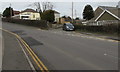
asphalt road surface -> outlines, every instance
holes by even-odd
[[[118,59],[119,61],[118,54],[118,43],[113,41],[114,42],[112,42],[105,40],[101,40],[87,37],[83,35],[74,33],[75,32],[68,32],[60,30],[42,30],[38,28],[26,26],[15,24],[4,22],[3,23],[3,29],[6,29],[15,33],[16,33],[24,39],[30,46],[33,50],[43,62],[48,68],[50,70],[118,70]]]

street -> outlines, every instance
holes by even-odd
[[[68,32],[60,30],[42,30],[38,28],[34,27],[25,26],[17,24],[7,23],[8,22],[3,22],[2,25],[3,25],[2,28],[17,34],[24,39],[27,43],[41,60],[49,70],[118,70],[118,61],[120,58],[118,58],[118,43],[113,41],[102,40],[91,38],[88,37],[80,34],[75,34],[77,33],[73,32],[68,31]],[[13,42],[13,46],[14,44],[16,42]],[[6,46],[9,45],[9,44],[4,45]],[[25,69],[27,69],[26,67]],[[8,37],[9,39],[9,36]],[[3,62],[4,64],[4,61]]]

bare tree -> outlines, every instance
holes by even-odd
[[[41,4],[40,2],[36,2],[32,4],[36,7],[36,10],[40,13],[42,13]]]
[[[38,2],[35,2],[35,3],[28,5],[31,6],[35,6],[38,12],[41,13],[47,10],[52,10],[54,6],[53,5],[51,2],[40,2],[42,3]]]
[[[53,8],[53,4],[50,2],[42,2],[42,5],[43,11],[50,10],[54,9]]]

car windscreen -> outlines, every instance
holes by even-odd
[[[66,26],[74,26],[72,24],[68,23],[67,22]]]

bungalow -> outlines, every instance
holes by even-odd
[[[18,14],[17,14],[14,16],[12,17],[14,18],[21,19],[34,20],[40,20],[41,18],[40,19],[40,14],[36,11],[32,9],[27,9],[23,11],[22,11]],[[18,13],[19,12],[14,12],[17,13]]]
[[[119,20],[120,22],[120,17],[119,16],[120,12],[120,8],[118,7],[112,7],[104,6],[100,6],[95,10],[94,15],[95,13],[95,17],[88,21],[86,21],[86,25],[103,25],[107,24],[118,23]]]
[[[20,15],[20,19],[24,19],[35,20],[40,20],[40,14],[36,11],[32,9],[27,9],[23,11],[21,11]]]
[[[99,6],[95,11],[95,17],[92,19],[96,21],[111,20],[120,20],[120,18],[118,14],[120,14],[120,8],[114,7],[103,6]]]

